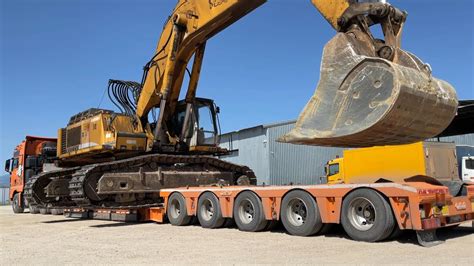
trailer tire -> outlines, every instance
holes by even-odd
[[[182,226],[189,225],[191,221],[192,217],[187,214],[186,202],[184,197],[179,193],[174,193],[168,198],[167,215],[168,219],[172,225],[178,226]]]
[[[50,209],[51,214],[54,215],[62,215],[63,213],[63,209],[57,208],[54,208]]]
[[[394,230],[395,222],[391,208],[387,201],[376,191],[369,189],[358,189],[346,196],[342,204],[341,223],[346,233],[353,239],[358,241],[373,242],[381,241],[387,238]]]
[[[205,192],[199,197],[197,215],[199,222],[203,228],[219,228],[223,226],[225,222],[225,218],[223,218],[219,200],[214,193],[210,192]]]
[[[392,240],[399,238],[404,232],[404,231],[399,228],[398,224],[395,224],[393,231],[391,233],[387,239]]]
[[[268,222],[265,218],[264,213],[263,206],[261,201],[259,197],[254,193],[250,191],[244,191],[237,197],[234,203],[233,212],[234,219],[237,226],[241,231],[256,232],[264,230]]]
[[[39,210],[37,206],[33,205],[30,204],[29,207],[30,214],[38,214],[39,212]]]
[[[322,229],[323,225],[322,221],[316,201],[309,193],[301,190],[295,190],[290,192],[283,198],[280,212],[282,223],[289,234],[300,236],[309,236],[317,234]]]
[[[39,210],[40,214],[44,215],[51,214],[50,209],[46,207],[41,207],[43,208],[39,208]]]
[[[12,208],[14,213],[18,214],[19,213],[23,213],[24,211],[24,207],[23,209],[24,204],[21,204],[21,200],[20,193],[16,193],[13,198],[12,203],[11,201]]]

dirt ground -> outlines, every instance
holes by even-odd
[[[117,263],[128,264],[160,263],[171,264],[325,264],[329,263],[372,264],[429,264],[465,264],[474,265],[474,229],[470,223],[449,231],[438,232],[439,238],[447,242],[431,248],[424,248],[417,245],[415,235],[407,232],[397,240],[379,243],[363,243],[353,241],[347,238],[341,228],[336,227],[328,235],[304,238],[291,236],[278,229],[271,232],[251,233],[241,232],[234,228],[216,229],[204,229],[199,226],[176,227],[168,224],[144,223],[131,224],[117,222],[93,220],[80,220],[51,215],[13,214],[9,206],[2,206],[0,210],[0,265],[23,264],[72,264],[113,264]]]

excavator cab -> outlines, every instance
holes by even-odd
[[[220,131],[218,115],[219,109],[211,99],[199,98],[195,98],[192,103],[189,104],[184,101],[178,102],[175,115],[172,120],[172,131],[177,132],[181,132],[181,142],[184,143],[191,152],[206,153],[217,153],[224,150],[218,147],[219,143],[219,135]]]
[[[295,128],[289,133],[280,138],[280,142],[309,145],[347,147],[363,147],[412,143],[436,136],[448,126],[456,114],[458,102],[454,88],[446,82],[433,77],[430,66],[411,53],[401,49],[401,36],[407,13],[399,10],[384,1],[347,4],[346,0],[331,1],[335,4],[341,4],[343,13],[332,17],[327,15],[334,13],[323,12],[327,6],[326,0],[311,0],[316,7],[339,33],[326,44],[323,53],[320,80],[316,91],[298,118]],[[385,40],[375,38],[371,30],[372,26],[381,26]]]

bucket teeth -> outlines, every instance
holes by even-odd
[[[364,42],[346,33],[339,33],[325,46],[321,68],[321,77],[316,91],[301,113],[293,130],[279,139],[280,142],[309,145],[347,147],[364,147],[384,145],[406,144],[423,140],[436,136],[448,126],[456,114],[458,102],[454,88],[446,82],[432,77],[430,67],[415,56],[401,49],[396,49],[393,62],[377,56],[375,50]]]

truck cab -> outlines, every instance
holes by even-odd
[[[344,178],[343,169],[343,162],[344,162],[343,158],[335,158],[337,159],[330,160],[326,165],[325,169],[327,181],[328,184],[340,184],[345,182]]]
[[[459,174],[460,178],[464,181],[467,181],[474,182],[474,146],[461,145],[457,145],[456,148],[457,160],[458,158]]]
[[[56,157],[56,138],[50,138],[27,136],[14,150],[12,158],[5,161],[5,171],[10,174],[10,186],[9,197],[14,213],[22,213],[27,204],[23,199],[23,193],[25,185],[33,176],[46,170],[46,164],[52,164]]]
[[[429,176],[445,184],[474,181],[474,147],[468,146],[457,146],[453,143],[433,142],[419,142],[413,144],[364,148],[347,150],[343,151],[343,158],[338,158],[328,161],[325,168],[326,176],[328,184],[349,184],[374,183],[381,179],[394,182],[403,182],[410,177],[419,176]]]
[[[461,173],[461,177],[463,181],[469,181],[474,182],[474,156],[463,156],[465,157],[461,157],[461,162],[460,167]]]

